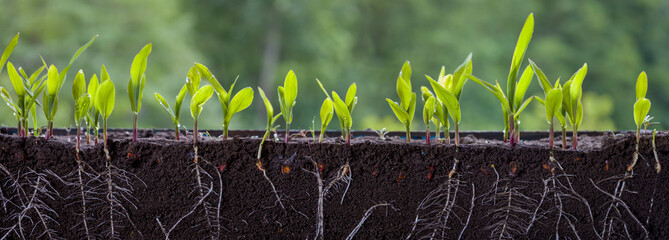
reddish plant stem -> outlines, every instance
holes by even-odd
[[[48,126],[46,136],[46,140],[49,140],[53,133],[53,123],[52,121],[48,123]]]
[[[77,133],[76,142],[76,146],[77,154],[80,148],[80,141],[81,131],[81,127],[79,126],[77,126]]]
[[[285,143],[288,143],[289,141],[290,131],[289,129],[290,123],[286,123],[285,138]]]
[[[198,124],[196,119],[194,122],[193,140],[193,142],[195,146],[197,145],[199,133],[198,132]]]
[[[430,145],[430,134],[429,127],[426,131],[426,144],[429,145]]]
[[[22,124],[20,120],[18,122],[18,126],[17,128],[18,132],[17,132],[20,137],[25,137],[24,132],[22,129]]]
[[[510,146],[513,147],[515,146],[515,136],[514,123],[513,114],[510,114],[509,119],[509,134],[510,132],[509,140]]]
[[[177,142],[179,139],[180,141],[180,134],[178,126],[176,126],[175,129],[175,134]]]
[[[457,122],[455,125],[454,135],[455,139],[455,144],[457,149],[457,145],[458,147],[460,142],[459,139],[460,139],[459,136],[459,125]]]
[[[347,144],[350,145],[351,143],[351,134],[349,129],[347,132]]]
[[[573,128],[572,137],[572,146],[573,150],[577,150],[577,143],[578,145],[577,134],[578,134],[577,131],[576,127]]]

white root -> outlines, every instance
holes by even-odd
[[[209,189],[205,195],[204,198],[201,199],[194,205],[193,206],[189,212],[185,214],[176,221],[169,230],[166,230],[164,225],[161,222],[158,217],[156,217],[156,221],[165,237],[165,240],[169,240],[171,232],[186,218],[191,215],[194,214],[199,206],[202,205],[206,198],[207,197],[213,192],[213,185],[211,185]]]
[[[490,231],[490,239],[513,239],[519,236],[525,235],[525,231],[530,224],[527,220],[531,219],[534,212],[530,210],[538,205],[538,201],[523,194],[519,188],[511,187],[509,179],[503,181],[508,181],[502,191],[495,193],[496,187],[490,190],[483,199],[482,204],[493,206],[493,210],[484,218],[490,218],[490,225],[483,229]]]
[[[357,225],[347,237],[346,240],[352,240],[355,235],[360,229],[365,222],[371,215],[374,209],[378,207],[388,207],[396,211],[399,211],[392,204],[388,203],[380,203],[372,206],[366,211],[363,217]]]
[[[220,235],[220,200],[219,202],[219,206],[216,210],[218,214],[214,214],[209,202],[206,201],[205,191],[206,189],[203,184],[202,175],[204,175],[211,179],[211,177],[201,166],[200,162],[201,160],[198,154],[198,147],[194,145],[194,169],[196,180],[196,184],[198,196],[198,201],[203,201],[202,207],[204,214],[204,218],[206,222],[206,230],[209,234],[209,238],[212,240],[217,239]],[[220,187],[222,190],[222,185]]]
[[[331,178],[327,184],[324,184],[324,181],[321,176],[318,165],[314,160],[307,156],[312,163],[315,171],[311,171],[304,169],[302,170],[308,172],[312,174],[317,178],[318,190],[319,191],[318,198],[316,233],[314,239],[317,240],[324,240],[324,200],[327,194],[329,194],[332,187],[337,188],[341,183],[350,184],[351,179],[352,181],[350,167],[348,162],[339,168]]]
[[[601,235],[608,239],[615,233],[616,227],[614,226],[617,222],[620,224],[628,237],[629,233],[627,224],[623,219],[623,212],[627,214],[644,232],[645,239],[649,239],[649,232],[634,214],[626,203],[621,198],[623,193],[628,190],[624,190],[625,180],[631,178],[632,173],[627,173],[617,181],[615,190],[613,194],[612,194],[601,189],[591,178],[590,181],[595,188],[602,193],[611,198],[607,212],[603,221],[604,225],[602,230]],[[617,216],[610,216],[613,214]]]

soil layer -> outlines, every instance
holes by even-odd
[[[428,146],[418,139],[410,143],[395,137],[384,140],[370,136],[355,138],[349,146],[338,138],[327,138],[324,143],[316,143],[309,138],[294,138],[288,143],[267,140],[262,150],[262,166],[275,186],[284,208],[278,202],[269,184],[255,163],[260,141],[258,137],[235,137],[226,140],[204,137],[198,145],[198,152],[204,172],[203,185],[213,190],[204,201],[213,209],[220,225],[219,239],[314,239],[317,233],[319,184],[314,173],[321,173],[325,185],[342,174],[342,165],[350,164],[350,184],[340,180],[324,197],[324,239],[346,239],[369,213],[355,233],[354,239],[418,239],[435,234],[435,238],[456,239],[485,239],[509,236],[516,239],[552,239],[556,237],[588,239],[662,239],[669,235],[669,175],[666,170],[656,173],[649,133],[641,139],[639,161],[630,178],[625,179],[625,190],[615,199],[611,196],[625,173],[634,153],[635,139],[633,134],[602,133],[597,136],[579,135],[579,150],[554,149],[554,157],[564,171],[549,161],[550,153],[546,139],[522,141],[513,148],[502,141],[465,136],[458,149],[452,144],[435,144]],[[117,220],[120,239],[165,239],[157,220],[168,229],[196,206],[196,210],[181,221],[170,234],[170,239],[208,239],[219,230],[216,226],[209,229],[202,204],[198,206],[198,192],[191,137],[176,142],[166,133],[146,133],[134,144],[126,134],[114,133],[108,141],[112,164],[135,175],[130,182],[134,205],[124,202],[128,219]],[[59,196],[41,199],[54,211],[55,224],[49,226],[57,236],[67,239],[85,239],[81,224],[81,204],[67,197],[77,196],[79,188],[59,180],[77,169],[74,136],[59,136],[49,139],[0,134],[0,162],[12,176],[0,171],[0,189],[5,201],[0,209],[0,238],[17,222],[10,216],[22,210],[19,198],[13,198],[12,181],[29,172],[43,173]],[[92,234],[104,238],[109,227],[103,223],[109,212],[104,196],[92,194],[87,215]],[[106,160],[102,144],[92,145],[82,144],[81,159],[88,165],[91,173],[104,171]],[[656,141],[659,161],[669,166],[669,133],[658,133]],[[459,159],[457,175],[448,176],[455,158]],[[17,235],[10,233],[7,239],[17,239]],[[373,205],[387,204],[368,211]],[[39,225],[34,231],[43,231]]]

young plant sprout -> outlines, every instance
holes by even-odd
[[[532,68],[527,66],[518,80],[517,78],[524,56],[533,34],[534,22],[533,14],[530,14],[526,20],[520,34],[515,48],[507,81],[507,85],[506,96],[498,82],[494,85],[479,79],[471,75],[466,76],[484,87],[494,95],[499,100],[502,105],[505,125],[504,136],[504,142],[508,139],[512,148],[519,139],[519,120],[520,114],[534,98],[530,97],[523,101],[525,93],[530,84],[534,74]]]
[[[392,110],[400,122],[401,122],[405,125],[407,142],[411,142],[411,123],[413,119],[415,111],[416,101],[416,94],[412,90],[410,76],[411,78],[411,67],[409,61],[405,61],[401,71],[400,72],[397,80],[396,87],[397,93],[400,99],[400,103],[399,104],[395,102],[388,98],[385,99],[389,104]]]
[[[293,119],[293,107],[295,106],[298,89],[297,80],[296,76],[293,70],[290,70],[287,75],[284,81],[284,85],[278,87],[278,96],[282,115],[286,123],[285,142],[289,142],[289,137],[290,125]]]
[[[627,167],[627,172],[631,172],[636,164],[639,156],[639,145],[641,133],[641,129],[652,104],[649,99],[645,98],[647,91],[647,76],[645,71],[639,74],[636,84],[636,101],[634,105],[634,119],[637,126],[635,152],[634,152],[632,161]]]
[[[238,77],[233,82],[228,91],[224,89],[214,75],[210,72],[208,68],[200,63],[196,63],[197,71],[211,83],[216,92],[221,105],[224,117],[223,126],[223,138],[227,139],[230,122],[234,114],[243,110],[249,107],[253,101],[254,93],[251,87],[247,87],[241,90],[232,97],[234,87]]]
[[[346,140],[350,145],[350,131],[352,124],[352,111],[357,103],[358,97],[356,96],[357,86],[355,83],[351,84],[348,89],[344,100],[342,100],[336,92],[332,90],[332,99],[320,81],[316,79],[320,87],[327,97],[322,106],[320,114],[322,125],[320,141],[322,141],[322,137],[325,130],[332,117],[332,109],[333,107],[339,121],[342,133],[342,138]]]
[[[103,74],[102,82],[96,92],[95,103],[96,107],[99,111],[102,117],[103,126],[104,148],[106,154],[108,159],[110,158],[107,146],[108,145],[107,124],[107,120],[111,114],[113,110],[115,103],[115,88],[114,84],[109,77],[103,64],[102,70]]]
[[[133,114],[133,133],[132,142],[136,142],[138,133],[137,125],[138,119],[138,115],[141,108],[143,95],[143,91],[145,84],[146,78],[145,73],[147,65],[148,57],[152,50],[152,44],[150,43],[143,47],[140,51],[134,58],[131,66],[130,73],[131,77],[128,83],[128,94],[130,99],[131,107]]]
[[[537,64],[530,59],[527,59],[532,67],[535,74],[545,95],[547,96],[549,91],[556,89],[562,92],[562,85],[560,85],[560,79],[558,78],[555,83],[554,87],[551,85],[543,71],[539,68]],[[565,117],[566,111],[564,107],[564,100],[562,100],[560,111],[556,112],[554,115],[559,121],[562,133],[562,148],[566,149],[567,145],[566,144],[566,135],[567,123]],[[541,104],[545,104],[544,99],[534,96]],[[552,143],[551,148],[552,150]]]
[[[43,66],[41,67],[28,78],[22,68],[18,68],[24,77],[18,74],[12,62],[8,62],[7,65],[9,77],[17,97],[17,101],[14,101],[8,91],[2,87],[0,87],[0,95],[5,101],[12,111],[18,122],[18,132],[20,137],[26,137],[29,133],[28,122],[28,118],[32,115],[34,121],[36,121],[35,111],[35,107],[37,96],[43,91],[45,86],[44,81],[45,76],[39,77],[44,68]]]
[[[14,38],[12,38],[0,57],[0,73],[1,73],[5,65],[5,64],[13,51],[15,47],[18,43],[19,35],[19,33],[17,33]]]
[[[472,60],[472,54],[470,53],[463,63],[457,68],[453,74],[444,75],[446,70],[442,66],[442,70],[440,73],[440,77],[438,82],[426,75],[427,80],[429,81],[436,95],[436,100],[441,106],[445,106],[447,111],[445,112],[441,109],[442,113],[438,113],[439,109],[436,111],[438,116],[444,120],[440,119],[440,120],[445,127],[446,125],[446,133],[448,136],[448,115],[450,115],[454,122],[455,132],[454,132],[456,148],[459,144],[459,133],[460,111],[460,107],[459,100],[462,93],[462,90],[467,79],[466,76],[470,75],[473,69]]]
[[[180,110],[182,102],[188,92],[188,83],[186,83],[181,89],[177,95],[173,111],[169,104],[166,100],[165,100],[163,96],[156,92],[154,96],[156,100],[170,116],[175,128],[175,134],[176,140],[180,140],[180,135],[179,130],[180,124],[179,120],[180,116]],[[191,70],[195,70],[192,67]],[[187,82],[189,81],[187,77]],[[190,71],[189,76],[190,78]]]
[[[321,128],[320,129],[319,142],[323,142],[323,137],[328,126],[334,114],[334,109],[332,101],[328,96],[323,102],[320,109]]]
[[[73,98],[75,102],[75,110],[74,114],[75,124],[77,128],[76,148],[78,153],[80,147],[81,131],[83,121],[88,112],[91,101],[91,97],[86,91],[86,83],[84,73],[80,70],[77,74],[73,82],[72,93]]]
[[[282,113],[276,114],[278,115],[272,115],[274,114],[274,110],[272,106],[270,101],[267,98],[263,90],[259,87],[258,86],[258,91],[260,94],[264,104],[266,108],[267,116],[267,121],[266,132],[265,132],[261,141],[257,156],[258,161],[260,160],[261,156],[261,152],[264,142],[270,134],[271,130],[275,128],[274,124],[278,118],[282,115]]]
[[[546,118],[550,126],[549,133],[549,146],[552,154],[554,143],[554,130],[553,125],[555,117],[558,116],[558,119],[560,119],[560,114],[562,103],[562,92],[560,88],[555,88],[548,91],[545,98],[546,98],[544,102]],[[562,117],[560,121],[564,121],[564,117]]]
[[[578,129],[582,121],[583,115],[583,108],[581,99],[582,97],[582,84],[585,77],[587,73],[587,63],[585,63],[578,71],[571,76],[570,80],[566,82],[563,86],[563,106],[568,116],[568,118],[573,128],[572,137],[572,147],[575,151],[577,148],[577,137]]]
[[[192,117],[194,121],[193,136],[193,142],[196,147],[198,140],[199,136],[198,129],[198,119],[203,109],[203,105],[212,97],[214,89],[211,85],[205,85],[197,90],[192,96],[190,104],[190,112]]]
[[[425,99],[426,95],[424,93],[423,96],[424,105],[423,112],[423,117],[424,123],[426,126],[426,134],[425,132],[426,140],[426,144],[430,146],[430,129],[429,131],[430,121],[432,120],[436,110],[436,105],[435,98],[432,96],[427,96],[427,99]],[[438,124],[437,126],[437,130],[439,128]],[[437,131],[437,137],[439,133]]]
[[[428,125],[430,121],[435,125],[435,140],[440,143],[440,129],[442,125],[447,129],[449,128],[448,117],[444,114],[447,114],[447,110],[445,110],[445,106],[441,104],[433,93],[425,86],[421,86],[422,99],[425,105],[426,100],[431,97],[435,99],[435,110],[429,121],[426,122],[426,127],[429,135],[429,127]],[[446,120],[446,124],[442,124],[441,120],[443,118]],[[448,130],[446,130],[446,137],[449,138],[448,134]]]

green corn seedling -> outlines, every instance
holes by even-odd
[[[96,92],[95,103],[96,107],[99,111],[101,115],[103,124],[102,123],[104,142],[104,149],[109,159],[108,146],[107,121],[113,110],[115,103],[115,88],[114,84],[109,77],[108,73],[105,72],[103,76],[102,82]],[[107,71],[106,70],[103,65],[103,71]]]
[[[146,79],[145,70],[146,72],[148,58],[152,50],[152,45],[153,44],[149,43],[142,48],[135,56],[131,65],[130,72],[131,77],[128,83],[128,93],[130,101],[133,114],[133,134],[132,141],[136,143],[138,132],[137,126],[138,120],[138,115],[142,105],[143,91],[145,84]]]
[[[25,137],[29,134],[28,119],[32,115],[36,127],[36,111],[37,97],[45,88],[44,80],[46,76],[39,77],[44,68],[42,66],[29,77],[27,75],[23,69],[19,68],[19,74],[12,63],[8,61],[7,65],[9,77],[17,97],[16,102],[5,88],[0,87],[0,95],[10,108],[12,111],[18,122],[18,128],[17,128],[19,136]]]
[[[193,141],[195,147],[198,141],[199,136],[198,129],[198,119],[203,109],[203,105],[212,97],[214,89],[211,85],[205,85],[197,90],[192,96],[190,104],[190,112],[192,117],[194,121],[193,136]]]
[[[17,33],[14,38],[12,38],[0,57],[0,73],[1,73],[8,59],[11,55],[11,54],[18,43],[19,35],[19,33]]]
[[[238,76],[231,85],[228,91],[224,89],[214,75],[210,72],[208,68],[200,63],[196,63],[197,71],[208,80],[215,90],[222,108],[224,117],[223,124],[223,138],[227,139],[230,122],[234,114],[243,110],[249,107],[253,101],[254,93],[252,88],[248,87],[241,90],[233,96],[233,89],[236,83]]]
[[[636,136],[636,145],[635,150],[632,161],[627,167],[627,172],[631,172],[636,164],[638,159],[639,153],[639,145],[640,139],[641,129],[651,106],[651,101],[645,97],[647,92],[647,76],[645,72],[641,72],[637,78],[636,87],[636,101],[634,105],[634,117],[635,123],[637,127]]]
[[[428,96],[427,99],[423,98],[424,105],[423,112],[423,117],[424,123],[426,126],[426,135],[425,133],[426,140],[426,144],[430,146],[430,129],[429,131],[430,122],[434,117],[434,115],[436,111],[436,102],[434,97],[432,96]],[[436,127],[439,128],[439,126]]]
[[[175,128],[175,134],[176,140],[180,140],[179,126],[180,128],[180,113],[181,105],[187,93],[191,93],[199,87],[200,79],[201,77],[194,65],[189,71],[186,78],[186,82],[177,95],[174,107],[174,109],[171,108],[169,104],[161,94],[157,93],[153,93],[156,100],[170,116]]]
[[[440,130],[443,126],[445,129],[445,136],[448,142],[450,138],[448,131],[449,127],[448,114],[446,108],[428,88],[424,86],[421,86],[422,98],[425,104],[426,99],[433,97],[435,100],[435,110],[433,115],[430,120],[435,126],[435,139],[437,142],[441,142],[440,135]],[[429,125],[428,128],[429,131]]]
[[[295,106],[298,89],[297,80],[296,75],[293,70],[290,70],[287,75],[284,81],[284,85],[277,88],[278,92],[278,96],[280,104],[281,112],[286,124],[285,142],[289,142],[289,137],[290,125],[293,119],[293,107]]]
[[[43,96],[43,111],[47,120],[47,130],[46,139],[48,140],[53,134],[53,120],[58,108],[58,96],[69,70],[71,66],[82,53],[89,47],[90,47],[98,36],[98,34],[77,50],[66,67],[61,72],[53,65],[47,67],[47,76],[46,85]],[[43,65],[47,66],[43,59]]]
[[[91,99],[90,94],[87,93],[85,76],[82,70],[80,70],[75,77],[73,82],[72,93],[73,98],[75,103],[75,107],[74,118],[77,129],[76,148],[78,153],[80,146],[81,132],[82,124],[86,115],[88,115],[89,107],[91,103]]]
[[[407,142],[411,142],[411,124],[414,116],[416,103],[416,94],[412,92],[411,81],[411,67],[409,61],[405,61],[405,62],[400,72],[397,80],[396,87],[397,93],[400,99],[400,103],[395,102],[388,98],[385,99],[389,104],[392,110],[400,122],[401,122],[405,125]]]
[[[275,128],[274,124],[278,118],[283,114],[281,113],[274,115],[274,108],[273,108],[271,103],[266,96],[263,90],[259,87],[258,86],[258,91],[261,97],[266,108],[267,118],[267,122],[266,131],[264,134],[259,147],[257,157],[259,163],[259,159],[260,161],[262,147],[265,141],[270,134],[271,130]],[[259,166],[259,170],[261,166],[262,165]]]
[[[321,117],[322,125],[320,142],[322,138],[323,133],[327,127],[327,125],[332,118],[333,111],[331,110],[333,107],[339,121],[342,133],[342,138],[346,140],[350,145],[351,134],[350,136],[350,131],[352,124],[352,113],[358,100],[356,95],[357,89],[357,85],[354,83],[349,86],[344,100],[342,100],[336,92],[332,90],[332,99],[320,81],[316,79],[320,87],[327,97],[321,108]]]
[[[554,86],[551,85],[543,71],[539,68],[537,64],[530,59],[527,59],[532,67],[540,86],[544,92],[545,96],[547,96],[549,91],[556,89],[562,92],[562,86],[560,83],[560,78],[557,79]],[[555,113],[555,116],[558,120],[560,124],[562,135],[562,148],[566,149],[567,145],[566,142],[566,138],[567,122],[565,118],[566,111],[564,107],[564,98],[562,101],[562,105],[557,113]],[[534,97],[542,104],[544,104],[544,100],[539,97]]]
[[[514,146],[519,139],[519,120],[520,114],[527,106],[531,102],[533,98],[529,97],[523,101],[525,93],[529,86],[534,73],[530,66],[526,67],[519,79],[517,78],[524,56],[533,34],[534,22],[533,14],[530,14],[526,20],[519,36],[514,52],[507,81],[506,96],[497,81],[496,86],[470,75],[466,76],[484,87],[494,95],[501,103],[503,110],[505,130],[504,131],[504,142],[508,139],[511,146]]]
[[[334,114],[334,109],[332,101],[330,98],[325,98],[325,99],[322,104],[320,110],[321,128],[319,138],[319,142],[323,142],[323,137],[328,126]]]
[[[554,143],[554,120],[556,116],[561,122],[565,121],[563,116],[561,115],[562,105],[562,92],[560,88],[553,88],[546,93],[545,100],[538,98],[540,97],[534,97],[545,106],[545,114],[547,122],[550,126],[549,133],[549,146],[552,154]]]
[[[445,75],[445,69],[443,66],[437,82],[429,76],[425,75],[434,91],[438,104],[442,106],[442,113],[438,113],[439,109],[435,111],[441,122],[446,128],[446,133],[448,136],[448,121],[447,117],[450,116],[454,122],[454,132],[456,148],[459,144],[459,125],[461,118],[461,113],[459,101],[462,93],[462,90],[467,80],[466,76],[471,74],[473,68],[472,59],[472,54],[470,53],[463,63],[457,67],[453,74]],[[444,106],[447,111],[443,111]]]
[[[583,116],[582,95],[582,84],[585,77],[587,73],[587,63],[585,63],[577,72],[572,75],[568,81],[564,84],[562,89],[563,95],[563,108],[566,112],[566,116],[571,124],[573,129],[572,136],[572,149],[576,150],[578,141],[577,140],[578,129],[582,121]]]

